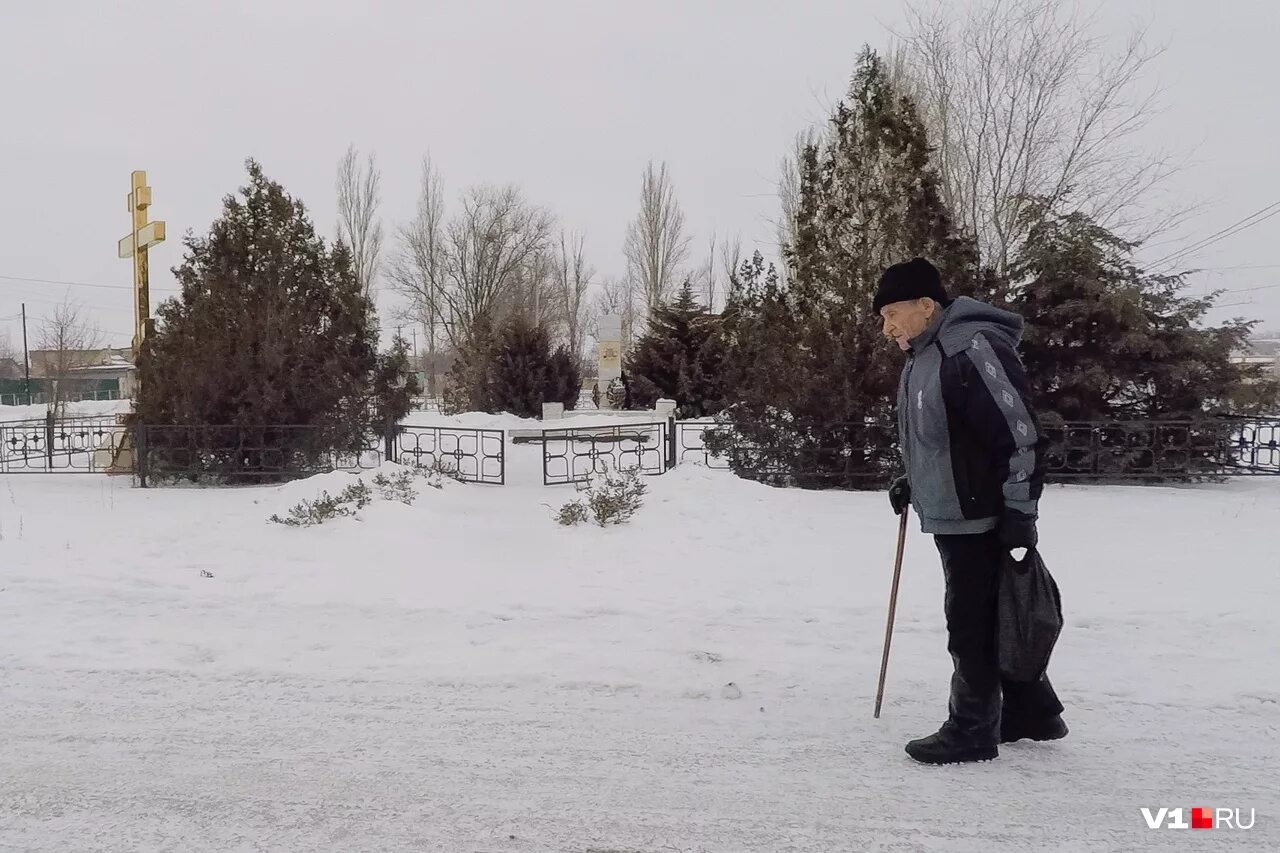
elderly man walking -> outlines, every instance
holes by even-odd
[[[873,303],[886,337],[894,339],[906,357],[897,397],[900,443],[906,474],[893,483],[889,497],[895,514],[914,507],[924,532],[934,535],[944,571],[948,649],[954,662],[948,718],[937,733],[907,743],[906,752],[917,761],[936,764],[990,760],[998,755],[998,744],[1024,739],[1053,740],[1067,735],[1060,702],[1046,676],[1034,682],[1016,682],[1001,678],[996,649],[998,576],[1003,561],[1012,549],[1035,549],[1043,469],[1039,426],[1030,402],[1025,371],[1016,351],[1023,323],[1017,315],[969,298],[949,299],[936,267],[920,258],[888,267],[882,277]]]

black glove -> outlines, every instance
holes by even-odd
[[[1018,548],[1034,549],[1038,542],[1038,535],[1036,525],[1036,516],[1030,515],[1017,510],[1005,508],[998,530],[1000,540],[1006,548],[1012,550]]]
[[[900,515],[909,507],[911,498],[911,489],[907,477],[903,476],[896,479],[892,484],[888,492],[890,502],[895,515]]]

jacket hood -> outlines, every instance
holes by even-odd
[[[1019,315],[968,297],[958,297],[942,313],[940,320],[913,342],[913,348],[918,349],[920,344],[929,345],[934,338],[939,341],[946,355],[951,356],[969,347],[975,335],[981,333],[990,338],[1000,338],[1012,348],[1016,348],[1020,340],[1024,322]]]

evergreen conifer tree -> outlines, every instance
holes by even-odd
[[[820,144],[807,147],[802,160],[794,244],[788,248],[789,283],[785,289],[757,273],[754,285],[736,284],[728,322],[734,404],[726,414],[745,448],[736,465],[744,475],[763,469],[778,472],[775,480],[812,485],[868,486],[884,481],[895,469],[896,422],[892,408],[902,355],[883,339],[871,306],[880,275],[889,264],[922,256],[937,265],[952,295],[974,295],[1000,301],[1004,296],[997,279],[981,270],[974,241],[956,232],[942,200],[938,176],[929,159],[930,146],[912,100],[897,90],[877,54],[864,48],[846,100],[837,105]]]
[[[413,397],[422,393],[422,386],[410,365],[410,352],[408,342],[398,334],[393,340],[390,350],[378,356],[377,365],[372,377],[373,425],[382,430],[401,421],[411,410]]]
[[[631,406],[650,409],[659,398],[676,400],[678,417],[699,418],[718,412],[723,403],[722,374],[723,351],[718,318],[709,315],[697,301],[690,281],[686,280],[675,299],[656,308],[651,314],[647,328],[628,360],[627,370],[631,383]]]
[[[552,352],[549,332],[522,312],[515,312],[496,334],[491,334],[486,327],[478,330],[467,347],[461,351],[450,373],[446,397],[450,409],[454,411],[473,410],[497,413],[508,412],[524,417],[541,417],[543,402],[562,402],[568,410],[575,407],[580,393],[581,379],[579,367],[567,349],[562,346]]]
[[[376,321],[353,273],[350,252],[340,244],[330,249],[316,233],[304,207],[250,159],[247,185],[224,201],[223,211],[206,236],[185,238],[186,257],[174,271],[182,295],[159,306],[156,332],[147,338],[138,366],[140,390],[135,407],[137,420],[150,426],[236,427],[232,430],[156,431],[151,437],[156,451],[167,435],[183,448],[192,467],[227,476],[265,474],[313,462],[326,452],[358,448],[369,425],[369,381],[376,364]],[[278,430],[279,424],[307,429]]]
[[[1014,305],[1027,323],[1021,350],[1038,404],[1044,413],[1068,421],[1142,420],[1197,417],[1211,411],[1236,409],[1245,397],[1264,397],[1274,389],[1256,370],[1231,364],[1230,354],[1243,347],[1254,324],[1240,319],[1209,327],[1204,321],[1215,296],[1191,297],[1183,295],[1185,284],[1182,275],[1159,275],[1141,269],[1133,259],[1133,247],[1080,212],[1057,214],[1043,209],[1042,203],[1029,212],[1036,222],[1011,271],[1022,283]]]

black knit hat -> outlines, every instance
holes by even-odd
[[[943,306],[950,304],[950,300],[942,284],[939,270],[928,261],[922,258],[916,258],[912,260],[895,264],[888,267],[881,277],[873,303],[873,313],[878,314],[883,307],[893,303],[918,299],[928,297]]]

